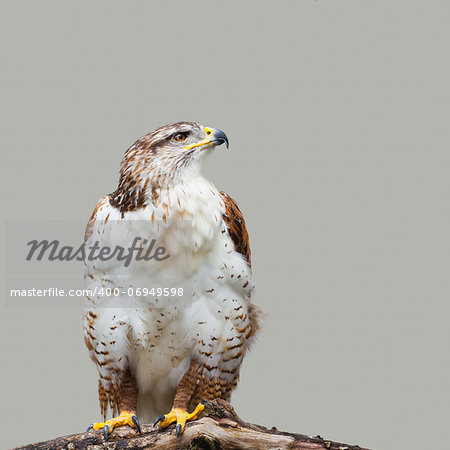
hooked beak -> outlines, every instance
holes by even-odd
[[[223,131],[213,128],[205,127],[205,131],[207,135],[207,138],[195,144],[185,147],[186,150],[196,147],[205,146],[203,145],[213,146],[217,146],[225,143],[227,148],[229,147],[229,143],[228,139],[226,135]]]
[[[215,146],[223,144],[225,144],[228,149],[229,145],[229,141],[226,134],[222,131],[218,129],[210,129],[206,127],[205,128],[205,129],[208,135],[209,130],[211,132],[209,135],[212,142]]]

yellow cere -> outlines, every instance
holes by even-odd
[[[195,144],[194,144],[184,147],[187,150],[197,147],[205,145],[213,145],[209,138],[207,138],[203,140]],[[204,127],[204,129],[206,133],[208,136],[212,134],[214,130],[213,129],[208,127]]]

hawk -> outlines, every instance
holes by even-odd
[[[121,164],[119,183],[115,192],[100,198],[85,229],[85,245],[89,247],[97,241],[102,246],[128,248],[135,238],[140,238],[141,251],[151,244],[144,237],[157,236],[157,241],[163,243],[168,255],[158,261],[136,257],[126,266],[122,258],[85,260],[85,283],[88,293],[83,324],[85,343],[99,372],[98,391],[103,421],[92,424],[88,429],[103,430],[105,438],[115,427],[129,425],[141,432],[138,417],[146,421],[158,415],[155,423],[164,428],[175,422],[177,435],[183,432],[186,422],[197,418],[203,410],[203,401],[221,398],[228,400],[238,381],[240,368],[244,357],[258,331],[261,312],[251,301],[254,285],[252,277],[249,240],[243,216],[233,199],[202,176],[200,171],[203,158],[217,146],[229,142],[224,132],[192,122],[180,122],[161,127],[140,138],[126,152]],[[185,287],[183,296],[162,294],[165,285],[178,289]],[[100,295],[104,288],[115,295]],[[114,418],[106,420],[108,408]]]

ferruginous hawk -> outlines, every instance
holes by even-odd
[[[190,122],[179,122],[162,127],[140,138],[126,152],[121,164],[119,184],[114,192],[100,199],[87,225],[85,237],[86,247],[99,242],[102,247],[129,248],[134,239],[157,236],[157,241],[164,244],[168,254],[158,261],[135,257],[128,266],[120,258],[85,260],[85,284],[91,293],[87,298],[84,322],[84,338],[91,357],[97,366],[99,375],[98,392],[104,422],[92,424],[88,429],[103,430],[105,438],[116,427],[127,424],[141,430],[137,416],[146,421],[171,408],[170,412],[159,416],[155,423],[163,428],[175,422],[177,435],[183,432],[186,421],[196,419],[204,408],[202,401],[220,398],[228,400],[237,383],[243,359],[259,328],[260,310],[250,302],[254,286],[252,279],[249,240],[243,217],[235,202],[201,175],[200,168],[203,157],[220,144],[228,144],[228,138],[222,131]],[[164,295],[185,286],[182,296]],[[110,296],[100,295],[102,288],[114,293]],[[115,417],[106,421],[108,406]],[[140,246],[149,246],[148,242],[141,240]],[[163,292],[161,285],[170,289]]]

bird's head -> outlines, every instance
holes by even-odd
[[[220,130],[207,127],[195,122],[179,122],[161,127],[144,136],[134,143],[127,151],[122,162],[121,176],[140,174],[141,179],[150,178],[151,182],[162,184],[182,180],[200,171],[200,163],[204,156],[217,146],[223,144],[229,144],[226,134]]]

